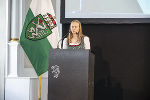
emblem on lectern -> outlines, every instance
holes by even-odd
[[[51,71],[54,76],[52,77],[57,78],[58,78],[58,77],[60,73],[60,69],[58,65],[55,65],[51,67],[51,70],[53,71]]]

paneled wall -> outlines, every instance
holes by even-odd
[[[0,31],[0,100],[4,100],[4,78],[5,70],[4,72],[5,66],[6,59],[5,61],[6,57],[5,59],[6,51],[6,0],[0,0],[1,4],[0,2],[0,14],[1,18]]]

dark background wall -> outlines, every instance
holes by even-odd
[[[83,28],[83,33],[88,36],[90,37],[91,46],[91,50],[95,55],[95,100],[150,100],[150,67],[150,24],[82,24]],[[63,35],[68,34],[69,24],[63,24],[62,29]]]

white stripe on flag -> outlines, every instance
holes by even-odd
[[[34,16],[38,16],[36,15],[42,14],[43,15],[48,13],[52,15],[53,16],[55,16],[54,10],[52,4],[51,0],[32,0],[30,7],[32,12],[33,12]],[[54,27],[56,28],[52,29],[52,34],[47,37],[48,40],[53,48],[57,48],[57,45],[59,37],[58,31],[58,27]],[[57,21],[56,22],[57,24]]]

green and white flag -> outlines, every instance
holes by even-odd
[[[25,52],[34,68],[38,76],[39,76],[48,70],[48,66],[49,50],[51,48],[55,48],[57,47],[58,39],[58,28],[56,22],[55,16],[51,0],[32,0],[30,7],[27,13],[23,28],[20,39],[20,43]]]

